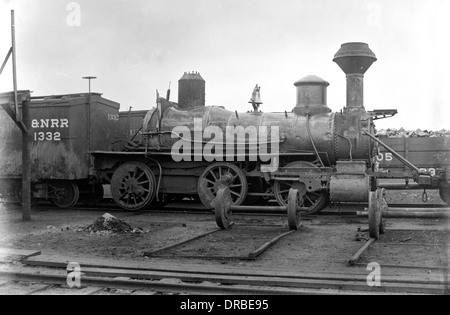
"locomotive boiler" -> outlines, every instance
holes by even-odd
[[[366,111],[363,100],[363,88],[364,74],[377,59],[366,43],[347,43],[342,45],[333,59],[345,73],[347,78],[347,104],[340,112],[334,112],[327,106],[327,88],[330,84],[317,76],[308,76],[296,82],[297,104],[292,110],[275,113],[264,113],[258,109],[260,105],[259,86],[255,88],[251,101],[254,110],[246,112],[233,112],[219,106],[205,106],[205,82],[199,73],[187,73],[179,80],[179,104],[157,97],[157,107],[149,111],[144,119],[141,132],[142,140],[138,142],[129,142],[122,152],[93,152],[94,175],[110,182],[113,198],[124,209],[135,210],[147,207],[155,200],[161,202],[174,197],[197,196],[206,207],[213,208],[218,189],[226,187],[230,190],[233,204],[253,203],[274,199],[282,206],[286,205],[290,188],[297,189],[300,196],[298,204],[302,213],[311,214],[320,211],[330,200],[334,202],[368,202],[369,190],[376,190],[377,182],[375,158],[378,152],[374,120],[395,115],[396,110]]]

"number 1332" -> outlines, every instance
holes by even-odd
[[[34,141],[61,141],[61,136],[60,132],[35,132],[34,135]]]

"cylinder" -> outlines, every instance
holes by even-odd
[[[332,175],[330,182],[330,197],[332,202],[346,202],[350,200],[353,202],[368,202],[369,181],[369,177],[363,174],[359,175],[339,174],[341,175]]]
[[[179,109],[185,110],[189,110],[196,107],[205,107],[205,81],[198,72],[185,72],[181,79],[179,80],[178,93],[178,105]]]

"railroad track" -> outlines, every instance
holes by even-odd
[[[90,277],[84,276],[82,279],[82,287],[70,289],[67,283],[67,276],[54,274],[38,275],[32,273],[18,272],[0,272],[0,288],[7,292],[12,289],[16,291],[22,287],[23,291],[18,294],[29,295],[95,295],[112,293],[116,293],[130,295],[150,295],[183,294],[218,295],[333,295],[338,294],[342,295],[355,294],[368,294],[364,291],[348,291],[342,290],[286,287],[269,287],[262,283],[263,286],[247,285],[226,285],[214,283],[206,281],[200,283],[190,282],[184,282],[174,278],[166,278],[159,280],[146,280],[119,278]]]
[[[22,286],[23,290],[22,294],[105,294],[119,290],[126,290],[124,294],[177,294],[236,295],[266,295],[339,294],[343,295],[352,294],[441,294],[449,292],[448,284],[440,275],[430,276],[384,276],[380,287],[370,287],[367,283],[367,273],[360,268],[352,267],[344,274],[297,272],[269,272],[252,270],[196,268],[182,265],[178,268],[157,266],[150,268],[135,268],[89,264],[81,265],[81,289],[70,289],[67,285],[67,262],[61,262],[37,260],[22,261],[27,266],[19,269],[5,268],[0,273],[0,292],[8,292],[16,290]],[[47,267],[44,271],[38,267]]]

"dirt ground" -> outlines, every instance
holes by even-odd
[[[0,248],[8,248],[40,250],[45,254],[53,254],[69,258],[86,257],[93,259],[104,259],[128,266],[131,262],[151,265],[154,263],[211,265],[273,271],[300,271],[342,273],[361,272],[361,269],[352,269],[347,262],[361,247],[368,238],[368,224],[366,218],[346,215],[340,216],[315,216],[303,221],[303,226],[297,231],[284,237],[255,260],[251,261],[236,258],[245,257],[277,235],[287,232],[287,219],[283,216],[234,215],[233,220],[235,224],[230,231],[219,231],[192,242],[163,251],[165,257],[146,257],[143,252],[156,251],[217,229],[213,213],[199,213],[125,212],[110,209],[109,213],[130,224],[149,231],[142,234],[95,234],[84,231],[78,231],[80,227],[87,226],[109,211],[66,210],[42,207],[33,211],[33,222],[22,222],[19,205],[0,205]],[[449,247],[450,243],[449,222],[443,219],[387,219],[387,233],[363,255],[361,263],[366,264],[373,262],[389,265],[403,265],[430,269],[449,266]]]

